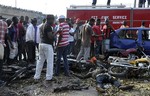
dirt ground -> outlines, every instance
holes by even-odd
[[[150,78],[142,77],[144,78],[138,79],[120,79],[121,83],[125,85],[127,84],[134,85],[134,88],[131,90],[123,91],[116,88],[112,86],[109,89],[108,88],[106,93],[98,93],[95,88],[95,81],[93,78],[85,79],[87,80],[82,80],[78,78],[73,76],[71,77],[65,77],[64,75],[58,76],[60,77],[55,77],[57,80],[49,82],[46,82],[44,76],[46,75],[44,74],[41,75],[43,76],[39,82],[35,82],[33,78],[33,77],[27,79],[15,81],[10,84],[7,86],[0,88],[0,96],[150,96]],[[61,86],[64,86],[72,84],[72,82],[77,82],[83,85],[89,86],[89,89],[84,89],[79,91],[71,90],[60,92],[54,93],[54,88]]]

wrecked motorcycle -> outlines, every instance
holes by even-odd
[[[137,78],[140,74],[141,75],[145,73],[149,73],[147,74],[150,75],[150,56],[145,55],[145,57],[142,57],[138,59],[126,61],[127,62],[122,61],[124,62],[119,61],[118,63],[117,59],[115,62],[111,63],[110,62],[111,67],[109,67],[108,72],[113,75],[116,76],[122,77],[132,75],[130,74],[134,74]]]

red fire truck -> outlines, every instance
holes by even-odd
[[[131,27],[138,27],[140,26],[142,21],[145,21],[146,23],[146,27],[149,27],[150,21],[150,8],[128,8],[124,6],[126,5],[121,5],[117,6],[108,6],[110,7],[106,6],[69,6],[71,7],[67,9],[67,16],[68,18],[72,18],[76,19],[78,18],[83,21],[87,20],[91,18],[96,18],[94,19],[100,18],[102,22],[103,25],[104,23],[105,18],[109,18],[110,22],[113,26],[116,29],[120,28],[120,25],[124,22],[122,21],[127,21],[128,25]]]

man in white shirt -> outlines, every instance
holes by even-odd
[[[74,34],[75,30],[71,27],[69,31],[69,43],[68,47],[69,45],[68,50],[68,55],[71,55],[73,46],[74,46]]]
[[[35,61],[35,46],[37,42],[36,38],[37,40],[37,34],[36,36],[37,30],[38,29],[36,25],[37,23],[37,19],[35,18],[31,20],[31,24],[29,25],[27,29],[26,36],[27,50],[28,62],[33,64]]]

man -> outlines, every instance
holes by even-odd
[[[59,15],[59,23],[60,21],[59,27],[59,31],[58,32],[59,36],[57,46],[57,57],[56,66],[56,70],[55,75],[58,76],[59,76],[60,72],[60,66],[61,58],[63,55],[64,65],[65,76],[69,76],[70,75],[69,71],[69,67],[67,59],[67,54],[68,50],[69,40],[68,41],[69,37],[69,26],[67,22],[65,22],[65,16],[61,15],[60,17]]]
[[[127,33],[128,32],[124,30],[119,33],[120,38],[127,38],[128,37]],[[126,21],[123,21],[123,24],[119,27],[122,28],[129,28],[129,26],[128,26]]]
[[[110,33],[115,30],[114,29],[112,26],[111,24],[110,26],[109,20],[107,17],[105,20],[105,25],[103,26],[104,38],[105,39],[110,39]]]
[[[17,41],[19,36],[18,25],[17,27],[18,22],[18,18],[15,16],[13,17],[12,18],[12,25],[10,25],[9,29],[8,27],[9,33],[9,34],[11,41],[13,45],[13,49],[11,46],[10,48],[10,52],[9,59],[11,59],[7,61],[9,61],[8,64],[13,63],[11,62],[15,63],[16,60],[17,62],[18,48],[18,42]]]
[[[24,50],[25,46],[25,30],[23,25],[24,19],[23,15],[22,17],[21,15],[18,25],[19,34],[18,41],[18,52],[20,62],[22,59],[22,53],[24,57],[24,60],[26,60],[26,54]]]
[[[92,26],[94,25],[95,21],[95,19],[91,18],[89,21],[89,23],[84,25],[82,28],[81,35],[82,36],[81,39],[81,48],[79,53],[77,57],[78,62],[82,57],[83,55],[84,59],[84,60],[88,60],[90,56],[90,52],[91,40],[91,36],[93,35],[93,31]]]
[[[55,20],[53,15],[47,15],[46,19],[46,23],[41,26],[40,29],[41,43],[39,45],[39,61],[37,62],[35,76],[34,74],[34,79],[40,79],[41,72],[44,64],[45,60],[47,60],[47,69],[46,76],[46,80],[52,80],[53,74],[53,62],[54,58],[53,45],[52,47],[54,39],[53,30],[52,32],[53,28],[52,27],[54,23],[54,19]]]
[[[144,40],[148,40],[148,35],[147,31],[142,31],[142,39]],[[146,23],[147,22],[143,21],[141,23],[141,28],[145,28],[146,27]]]
[[[29,22],[29,17],[27,16],[25,16],[25,19],[23,23],[25,29],[26,31],[30,23]]]
[[[95,50],[94,51],[96,56],[100,55],[101,53],[101,46],[102,40],[102,36],[101,36],[102,34],[101,29],[102,31],[101,21],[102,20],[98,19],[97,18],[96,25],[93,26],[93,30],[95,34],[94,37],[94,48]]]
[[[74,34],[75,30],[72,28],[72,24],[70,22],[69,24],[70,28],[69,33],[69,44],[68,51],[68,55],[72,55],[71,54],[73,50],[72,50],[74,46],[74,36],[75,32]]]
[[[7,30],[7,23],[2,20],[3,19],[1,15],[0,18],[0,51],[1,49],[0,54],[0,87],[5,83],[1,80],[2,72],[3,63],[4,51],[5,42],[3,41],[5,41],[5,37],[8,31]]]
[[[35,51],[36,38],[37,28],[36,23],[37,25],[37,19],[35,18],[31,20],[31,24],[28,26],[26,34],[26,40],[27,48],[28,62],[32,64],[35,62],[35,57],[36,59],[35,54],[36,49]]]
[[[73,29],[75,30],[74,34],[75,32],[74,36],[75,42],[73,50],[74,50],[73,53],[76,57],[77,56],[80,50],[81,44],[81,37],[80,30],[82,29],[82,25],[83,25],[79,18],[75,21],[77,22],[73,25]]]
[[[126,21],[123,21],[122,26],[121,24],[120,28],[129,28],[129,26],[128,26]]]

